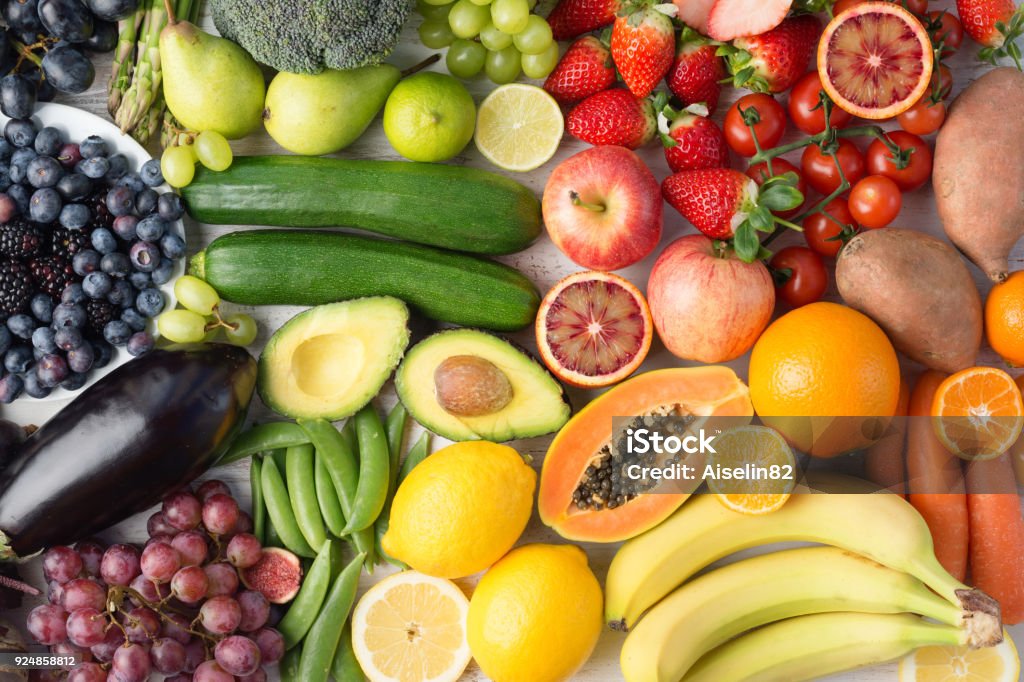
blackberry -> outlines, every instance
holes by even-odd
[[[31,273],[38,289],[48,294],[55,299],[59,299],[66,286],[76,280],[75,274],[70,261],[60,255],[40,256],[30,263]]]
[[[120,319],[120,308],[117,306],[105,300],[90,299],[86,302],[85,307],[87,315],[89,330],[95,333],[98,337],[102,338],[104,328],[106,324],[116,319]]]
[[[20,262],[12,260],[5,260],[0,263],[0,310],[9,315],[20,313],[27,309],[34,293],[33,277],[30,269]]]
[[[87,248],[91,248],[91,229],[71,230],[61,227],[55,227],[52,231],[50,250],[51,254],[69,261],[80,251]]]
[[[110,228],[115,218],[110,212],[106,204],[107,189],[104,189],[90,196],[85,202],[92,212],[92,219],[90,223],[90,227],[101,227]]]
[[[36,255],[44,244],[43,234],[38,228],[22,218],[16,217],[9,222],[0,226],[0,254],[8,258],[25,259]]]

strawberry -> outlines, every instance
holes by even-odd
[[[686,110],[677,113],[668,109],[666,116],[672,119],[662,136],[666,160],[673,172],[727,167],[729,159],[728,148],[722,129],[713,121],[706,117],[707,109],[702,107],[703,111],[695,112]]]
[[[615,145],[636,149],[649,143],[657,132],[657,122],[654,106],[650,100],[638,98],[626,89],[613,89],[594,94],[577,105],[568,115],[567,126],[569,133],[580,140],[596,146],[605,145]]]
[[[565,104],[577,102],[591,95],[609,88],[615,82],[615,72],[610,51],[600,40],[593,36],[584,36],[573,43],[563,56],[545,82],[543,88],[559,102]]]
[[[709,13],[707,35],[716,40],[723,41],[730,41],[740,37],[755,36],[768,32],[781,24],[793,4],[793,0],[715,0]]]
[[[555,40],[561,41],[574,39],[579,36],[612,24],[620,7],[620,0],[560,0],[547,18]]]
[[[625,5],[616,19],[612,31],[611,52],[619,72],[630,91],[639,98],[648,97],[673,64],[675,30],[671,20],[662,10],[668,8],[674,10],[674,6],[661,5],[656,8],[653,4],[654,0],[633,0]]]
[[[956,5],[960,20],[964,30],[971,38],[983,46],[980,55],[984,60],[994,63],[999,57],[1010,56],[1021,69],[1021,57],[1019,47],[1014,44],[1016,39],[1024,33],[1024,8],[1015,8],[1013,0],[957,0]]]
[[[724,62],[717,54],[717,46],[688,27],[683,29],[679,37],[675,59],[666,80],[670,91],[686,106],[699,103],[704,103],[712,115],[716,109],[722,90],[721,80],[726,76]]]
[[[676,18],[687,26],[695,30],[704,35],[707,35],[709,15],[715,0],[672,0],[678,9]]]
[[[822,26],[819,20],[813,15],[799,15],[785,20],[777,27],[761,35],[736,39],[731,46],[724,46],[717,51],[727,58],[727,65],[735,87],[746,87],[756,92],[769,93],[779,93],[789,89],[806,72],[808,63],[817,45]]]

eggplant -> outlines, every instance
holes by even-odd
[[[156,504],[170,492],[191,482],[215,463],[242,428],[254,392],[258,365],[245,349],[220,343],[159,349],[126,363],[95,383],[24,441],[0,477],[0,558],[26,557],[54,545],[71,543],[94,534]]]

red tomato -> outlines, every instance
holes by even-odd
[[[871,229],[886,227],[896,218],[902,208],[902,195],[899,188],[894,181],[883,175],[871,175],[859,181],[851,190],[849,201],[849,208],[854,218],[861,226]]]
[[[770,267],[777,271],[789,270],[789,278],[776,288],[778,295],[791,306],[798,307],[820,300],[827,289],[829,278],[821,256],[807,247],[789,246],[779,251],[770,261]]]
[[[916,135],[929,135],[939,130],[944,122],[947,114],[946,106],[943,101],[933,102],[927,93],[923,98],[909,109],[898,115],[897,120],[903,130]]]
[[[805,201],[799,206],[794,209],[776,214],[785,219],[789,219],[799,214],[806,202],[807,191],[804,179],[798,168],[788,161],[781,158],[776,158],[771,161],[773,172],[769,172],[767,161],[752,165],[746,170],[746,175],[754,180],[760,187],[768,178],[791,172],[796,173],[798,179],[797,188],[805,197]]]
[[[791,119],[796,127],[810,136],[824,131],[825,127],[824,113],[821,108],[814,109],[819,103],[819,98],[822,87],[820,77],[817,71],[810,71],[799,79],[791,90],[788,103],[788,111]],[[834,105],[830,118],[831,124],[834,128],[843,128],[849,125],[853,118],[852,115]]]
[[[928,4],[928,0],[898,0],[898,4],[909,10],[911,12],[917,15],[922,15],[927,12]]]
[[[913,149],[905,168],[898,169],[889,150],[881,140],[875,139],[869,147],[866,156],[867,170],[868,174],[885,176],[894,182],[901,191],[912,191],[924,185],[930,179],[933,162],[933,154],[927,143],[918,136],[908,132],[896,130],[888,133],[888,138],[902,150]]]
[[[833,16],[835,16],[848,9],[869,0],[837,0],[833,6],[832,10]]]
[[[943,41],[942,57],[946,58],[958,50],[962,44],[964,35],[962,24],[954,14],[948,11],[941,10],[929,12],[925,19],[933,44]]]
[[[823,154],[817,145],[811,145],[805,148],[801,161],[801,167],[806,181],[813,189],[826,196],[835,191],[841,184],[841,177],[836,163],[837,159],[847,180],[853,185],[865,176],[865,163],[863,154],[853,143],[846,139],[840,139],[835,159],[831,156]]]
[[[860,229],[849,210],[847,199],[838,196],[825,206],[825,213],[817,213],[810,216],[803,221],[804,235],[808,245],[815,252],[824,256],[835,257],[844,245],[843,241],[839,238],[844,226],[850,226],[855,230]]]
[[[753,107],[760,116],[760,121],[754,127],[761,149],[770,149],[777,145],[785,132],[786,122],[785,112],[781,104],[768,94],[755,93],[743,96],[732,105],[726,114],[724,125],[724,132],[727,143],[738,154],[745,157],[751,157],[757,154],[750,128],[744,122],[739,108],[746,110]]]

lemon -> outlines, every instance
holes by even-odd
[[[447,580],[430,577],[414,571],[407,571],[390,576],[372,587],[357,604],[352,614],[352,631],[353,649],[360,666],[371,682],[455,682],[469,663],[471,656],[466,637],[465,625],[469,603],[459,588]]]
[[[972,650],[966,647],[926,647],[919,649],[902,660],[899,667],[899,682],[1018,682],[1021,667],[1017,652],[1009,633],[1004,630],[1002,643],[994,647]]]
[[[395,494],[388,529],[381,542],[384,551],[420,572],[443,578],[458,578],[474,574],[491,566],[510,550],[525,528],[532,511],[536,474],[519,453],[509,447],[484,441],[456,443],[439,451],[414,468]]]
[[[384,107],[383,120],[385,135],[396,151],[409,160],[423,162],[438,162],[450,159],[462,151],[473,137],[476,114],[476,107],[471,95],[462,83],[450,75],[433,72],[421,72],[401,81],[391,93]]]
[[[494,90],[480,106],[476,125],[475,142],[478,149],[490,162],[504,170],[522,172],[533,170],[550,160],[558,148],[564,132],[564,120],[558,104],[544,89],[532,85],[520,84],[506,84]]]
[[[586,556],[580,548],[570,545],[530,544],[513,550],[484,575],[472,596],[467,623],[468,641],[474,657],[486,675],[496,682],[555,682],[569,679],[589,659],[603,626],[602,610],[603,600],[600,585],[588,566]]]
[[[739,470],[768,474],[769,478],[708,478],[708,487],[726,507],[739,512],[749,514],[766,514],[781,508],[789,498],[796,479],[796,461],[791,448],[780,434],[773,429],[762,426],[744,426],[729,429],[715,437],[713,444],[716,453],[708,456],[708,465],[721,468],[715,470]]]

